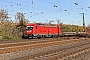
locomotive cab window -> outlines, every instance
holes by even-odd
[[[26,30],[33,30],[33,26],[28,26],[27,25]]]

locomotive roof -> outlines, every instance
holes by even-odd
[[[45,27],[58,27],[56,26],[50,26],[39,23],[34,23],[36,24],[27,24],[27,26],[32,26],[37,25]]]

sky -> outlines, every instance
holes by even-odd
[[[82,19],[83,15],[80,13],[84,13],[85,24],[87,27],[89,23],[90,25],[90,0],[0,0],[0,9],[2,9],[6,10],[11,18],[11,20],[15,21],[16,20],[15,17],[16,13],[19,12],[23,13],[25,14],[25,18],[29,20],[28,21],[32,22],[36,21],[34,22],[44,23],[49,22],[53,20],[54,22],[51,23],[57,23],[57,20],[60,20],[61,23],[66,24],[77,25],[81,25],[82,27],[83,23],[83,17]]]

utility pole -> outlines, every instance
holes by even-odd
[[[83,32],[85,32],[85,22],[84,17],[84,13],[80,13],[83,15]]]

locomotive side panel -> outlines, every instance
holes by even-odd
[[[39,34],[56,34],[60,33],[61,35],[62,31],[60,28],[61,27],[56,27],[44,26],[38,26],[38,30]]]

